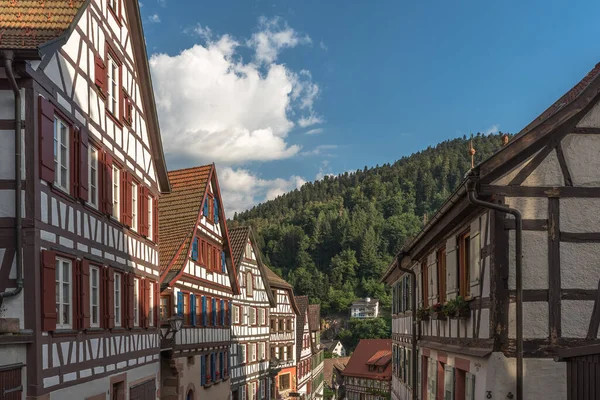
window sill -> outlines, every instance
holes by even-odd
[[[78,202],[77,201],[77,199],[69,194],[69,193],[62,188],[54,185],[54,183],[48,183],[48,184],[50,188],[53,193],[72,203]]]
[[[75,330],[66,328],[67,329],[57,328],[58,329],[52,332],[52,337],[64,337],[75,336],[80,332]]]
[[[129,329],[122,327],[118,326],[120,327],[115,327],[110,329],[112,333],[113,332],[117,332],[118,333],[125,332]]]
[[[105,329],[104,329],[100,327],[89,327],[91,328],[87,328],[85,331],[86,334],[100,334],[105,332]]]

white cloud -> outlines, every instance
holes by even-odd
[[[495,124],[493,125],[482,132],[486,135],[497,134],[499,131],[500,126],[499,124]]]
[[[329,163],[329,161],[325,160],[323,160],[319,168],[319,172],[317,173],[315,178],[316,180],[320,180],[324,178],[326,176],[334,177],[335,176],[332,172],[331,174],[331,169]]]
[[[159,15],[155,13],[155,14],[149,16],[148,18],[148,22],[151,23],[160,23],[161,21]]]
[[[312,41],[308,35],[302,36],[279,18],[268,19],[262,16],[259,20],[259,31],[253,34],[247,41],[247,45],[255,50],[255,60],[259,63],[264,63],[269,64],[275,61],[280,51],[286,48],[292,48],[298,45],[305,44],[310,44]]]
[[[260,66],[254,63],[244,63],[239,56],[238,49],[243,44],[226,34],[213,41],[210,28],[199,25],[193,29],[194,33],[204,37],[206,43],[196,45],[176,55],[153,54],[150,61],[165,153],[169,159],[185,158],[196,163],[217,162],[229,165],[253,161],[269,161],[292,157],[300,151],[300,146],[289,143],[285,140],[295,124],[291,119],[291,115],[300,116],[299,124],[304,127],[320,122],[322,118],[315,114],[313,106],[320,89],[307,71],[296,72],[284,65],[276,63]],[[264,22],[270,30],[273,23]],[[285,39],[278,39],[280,43],[287,43]]]
[[[235,212],[243,211],[250,208],[257,203],[273,199],[282,194],[301,187],[306,181],[300,176],[292,176],[288,179],[277,178],[272,180],[262,179],[247,169],[235,169],[228,167],[218,171],[219,175],[219,181],[225,208],[228,217],[232,217]]]
[[[157,0],[158,4],[163,7],[166,7],[167,3],[167,0]]]
[[[312,129],[306,132],[307,135],[313,135],[322,133],[324,131],[323,128],[315,128],[317,129]]]
[[[324,154],[328,150],[332,150],[337,148],[339,146],[335,145],[317,145],[313,150],[309,151],[302,152],[301,155],[307,156],[320,155]],[[326,155],[330,155],[332,154],[328,154]]]
[[[140,1],[138,1],[140,9],[142,6],[143,8],[143,3]]]
[[[319,124],[324,122],[324,118],[313,113],[309,115],[302,117],[298,120],[298,125],[301,127],[307,127],[312,125]]]
[[[323,50],[328,50],[328,48],[325,43],[321,40],[319,43],[319,47]]]

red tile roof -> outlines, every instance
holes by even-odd
[[[359,343],[346,366],[343,372],[343,376],[349,376],[385,380],[391,380],[392,369],[391,356],[392,343],[391,339],[362,339]],[[369,371],[369,363],[379,366],[386,366],[383,372],[373,371]]]
[[[34,49],[65,34],[78,19],[78,15],[89,2],[82,0],[0,0],[0,49]]]

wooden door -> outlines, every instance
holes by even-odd
[[[20,367],[0,371],[0,399],[5,400],[21,400],[22,396],[21,368]]]
[[[595,400],[600,398],[600,354],[589,355],[576,357],[568,359],[567,364],[567,385],[568,395],[567,400]]]
[[[131,387],[130,390],[130,400],[156,400],[156,389],[155,380],[153,379]]]

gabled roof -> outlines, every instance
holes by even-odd
[[[259,248],[253,232],[252,228],[248,226],[232,228],[229,232],[230,245],[233,258],[234,269],[238,272],[245,252],[245,246],[248,240],[250,240],[257,259],[257,262],[265,288],[271,308],[276,306],[276,300],[271,289],[267,275],[267,269],[262,260],[262,254]]]
[[[208,191],[209,183],[213,183],[214,193],[219,202],[219,221],[224,242],[228,273],[234,294],[239,294],[239,288],[232,257],[223,204],[221,198],[214,164],[172,171],[168,172],[171,183],[171,192],[160,197],[158,202],[159,220],[159,259],[162,287],[166,287],[180,275],[188,258],[193,237],[201,217],[201,209]]]
[[[324,359],[324,367],[323,371],[325,384],[331,387],[334,369],[340,372],[344,370],[346,365],[350,358],[351,357],[340,357],[338,358]]]
[[[14,50],[19,58],[30,59],[39,59],[41,53],[52,52],[66,42],[89,4],[90,0],[17,0],[13,1],[3,0],[0,4],[0,50]],[[170,189],[160,131],[142,24],[138,1],[123,1],[130,25],[132,46],[137,71],[140,77],[139,81],[140,92],[145,113],[152,156],[156,169],[159,186],[162,193],[168,193]]]
[[[35,50],[51,41],[55,41],[68,35],[77,23],[81,14],[88,4],[90,0],[22,0],[10,1],[6,0],[1,2],[0,9],[0,49],[23,50]]]
[[[385,380],[391,380],[392,367],[391,358],[392,343],[391,339],[361,339],[342,373],[345,376],[349,376]],[[373,371],[369,371],[369,364],[378,366],[385,366],[384,372]]]
[[[321,331],[320,330],[320,305],[318,304],[309,304],[308,308],[309,326],[311,332]]]
[[[412,241],[403,247],[397,258],[392,261],[381,280],[385,282],[396,278],[397,266],[401,264],[403,255],[405,259],[417,256],[428,243],[438,235],[438,224],[445,227],[450,221],[450,211],[461,207],[466,210],[471,206],[466,198],[466,185],[469,177],[475,177],[482,183],[490,183],[534,154],[544,146],[550,140],[557,129],[578,119],[583,117],[598,99],[597,95],[600,91],[600,62],[581,80],[511,139],[508,144],[502,147],[492,155],[478,164],[467,175],[455,190]]]
[[[342,343],[341,342],[340,340],[321,340],[321,344],[322,348],[323,348],[329,352],[333,352],[337,346],[337,345]]]
[[[266,276],[269,282],[270,287],[280,289],[288,292],[288,296],[290,300],[293,309],[296,315],[300,315],[300,312],[294,296],[293,287],[283,279],[276,274],[265,264],[264,266],[266,271]]]

